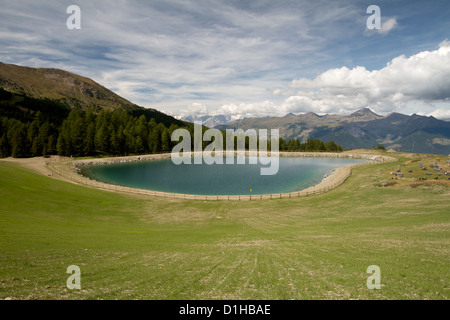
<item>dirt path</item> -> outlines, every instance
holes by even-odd
[[[43,175],[50,176],[52,175],[52,173],[46,165],[46,162],[48,159],[41,157],[39,158],[31,158],[21,159],[11,158],[1,159],[0,161],[17,163],[23,166],[24,167]]]
[[[59,175],[55,175],[50,169],[47,164],[48,161],[55,162],[60,162],[66,160],[70,160],[70,158],[65,158],[57,156],[53,156],[49,158],[40,157],[30,158],[12,158],[0,159],[0,163],[3,162],[9,162],[16,163],[39,174],[56,179],[61,180],[68,182],[74,182],[69,179],[64,178],[64,177]]]
[[[179,198],[201,200],[253,200],[292,197],[323,193],[339,186],[351,175],[352,169],[361,165],[367,165],[371,162],[356,164],[338,168],[326,179],[317,185],[302,191],[283,194],[255,196],[198,196],[166,193],[128,188],[105,184],[90,180],[76,173],[74,165],[84,163],[88,164],[93,163],[113,163],[125,161],[144,161],[151,158],[156,159],[171,157],[167,155],[154,155],[116,158],[100,159],[82,160],[73,162],[71,158],[55,156],[50,158],[39,158],[19,159],[9,158],[0,160],[0,161],[13,162],[40,174],[61,180],[105,190],[155,196],[160,196],[168,198]],[[341,157],[360,158],[362,154],[354,155],[347,154],[319,153],[280,153],[280,156],[291,157]],[[379,157],[375,160],[372,155],[367,155],[367,160],[389,162],[398,159],[387,157]],[[46,164],[50,162],[50,167]]]

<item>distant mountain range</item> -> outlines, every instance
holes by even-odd
[[[366,107],[348,116],[336,115],[327,115],[321,116],[314,113],[310,113],[299,115],[289,114],[283,117],[251,118],[237,121],[230,124],[215,126],[219,129],[279,129],[281,137],[287,139],[298,138],[302,140],[311,139],[319,139],[326,142],[331,140],[340,145],[345,149],[368,148],[382,144],[388,149],[406,152],[440,154],[450,154],[450,122],[439,120],[433,117],[420,116],[415,114],[411,116],[395,113],[385,116],[377,115]]]
[[[209,115],[203,116],[197,116],[190,115],[186,116],[178,117],[179,120],[190,122],[192,123],[196,121],[201,121],[203,125],[209,128],[215,128],[221,126],[226,125],[238,120],[245,120],[243,119],[237,118],[230,116],[226,115],[222,115],[210,116]]]
[[[3,103],[9,102],[9,107],[19,109],[23,111],[29,110],[34,111],[45,102],[51,101],[53,105],[69,111],[74,108],[79,108],[84,110],[91,109],[95,111],[106,110],[115,110],[119,108],[123,108],[131,114],[135,116],[146,115],[149,119],[153,118],[159,123],[164,123],[168,128],[172,123],[182,126],[186,123],[154,109],[141,107],[123,98],[92,80],[63,70],[55,69],[33,68],[0,63],[0,89],[13,94],[13,97]],[[51,112],[51,110],[45,110],[45,112]]]
[[[0,63],[0,115],[8,117],[40,111],[49,114],[60,114],[63,119],[72,108],[91,109],[95,111],[123,108],[135,116],[145,115],[168,127],[173,124],[184,127],[187,122],[201,120],[205,126],[221,129],[279,129],[282,138],[319,139],[326,142],[333,141],[346,149],[369,148],[382,144],[387,148],[398,151],[439,154],[450,154],[450,122],[430,117],[415,115],[409,116],[397,113],[393,113],[387,116],[379,116],[366,107],[348,116],[334,115],[321,116],[313,113],[299,115],[289,114],[283,117],[249,118],[236,121],[228,116],[186,117],[182,119],[177,119],[154,109],[144,108],[130,102],[90,79],[63,70],[53,69],[38,69]]]

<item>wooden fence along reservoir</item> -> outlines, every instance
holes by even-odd
[[[368,155],[356,155],[336,153],[284,153],[280,152],[280,172],[275,176],[263,177],[259,175],[259,166],[251,165],[225,165],[204,167],[207,165],[174,166],[170,161],[171,154],[81,160],[73,161],[69,159],[53,158],[46,163],[53,173],[75,183],[102,189],[120,192],[179,199],[204,200],[241,201],[284,198],[306,196],[323,193],[340,186],[351,174],[354,167],[376,163],[398,161],[392,157]],[[107,175],[100,181],[89,178],[81,173],[98,177],[102,172],[113,173],[112,177]],[[117,185],[125,181],[115,181],[114,177],[122,175],[128,185]],[[183,171],[187,174],[183,177],[179,175]],[[115,168],[123,168],[118,170],[119,174],[115,173]],[[143,168],[146,173],[138,171]],[[203,176],[197,175],[203,172]]]

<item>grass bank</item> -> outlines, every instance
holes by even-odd
[[[390,174],[399,165],[412,167],[441,160],[443,164],[449,157],[399,154],[399,162],[355,168],[353,174],[342,186],[325,194],[310,197],[249,202],[214,202],[167,199],[112,193],[56,180],[34,172],[14,162],[0,162],[0,298],[25,299],[449,299],[450,247],[449,185],[443,179],[413,186],[415,176],[399,178]],[[381,268],[381,290],[368,290],[366,268],[375,264]],[[81,269],[81,290],[68,290],[66,268],[77,264]]]

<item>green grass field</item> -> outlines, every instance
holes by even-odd
[[[390,173],[399,164],[416,169],[419,162],[427,164],[432,158],[416,158],[412,155],[400,154],[400,163],[381,164],[357,168],[350,179],[340,187],[325,194],[311,197],[245,202],[216,202],[173,200],[113,193],[75,185],[40,175],[11,162],[0,162],[0,299],[27,299],[284,299],[448,299],[450,295],[450,191],[448,183],[430,182],[411,187],[410,177],[390,186],[384,186],[386,181],[394,180]],[[68,290],[66,268],[74,264],[81,268],[81,290]],[[381,268],[381,290],[368,290],[366,268],[375,264]],[[445,162],[448,157],[436,157]]]

